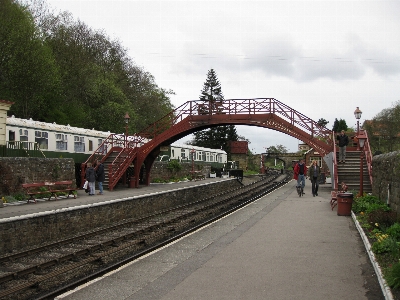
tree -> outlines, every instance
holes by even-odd
[[[50,111],[57,108],[57,102],[53,99],[57,99],[60,93],[60,79],[57,65],[53,58],[51,49],[39,38],[39,30],[36,26],[29,11],[23,5],[11,0],[0,0],[0,98],[15,102],[11,108],[10,113],[23,118],[32,118],[45,121]]]
[[[320,118],[317,122],[319,126],[323,127],[327,127],[325,126],[330,122],[324,119],[325,118]]]
[[[215,149],[222,149],[227,152],[229,161],[231,157],[228,141],[238,141],[239,137],[237,133],[235,125],[224,125],[215,127],[205,130],[194,133],[194,138],[191,142],[192,145],[210,148]],[[213,111],[217,108],[217,102],[223,101],[224,97],[221,88],[221,86],[216,73],[212,68],[208,72],[207,77],[202,90],[201,91],[200,99],[206,102]]]
[[[336,117],[334,123],[332,130],[335,132],[341,132],[342,130],[347,131],[348,129],[348,127],[345,120],[341,119],[339,121]]]
[[[363,126],[367,131],[371,147],[373,151],[390,152],[400,149],[400,101],[395,102],[391,108],[385,108],[380,112],[370,121],[365,122]]]

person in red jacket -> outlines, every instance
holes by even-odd
[[[304,191],[305,183],[305,177],[307,173],[307,167],[304,162],[304,159],[300,159],[299,163],[296,164],[294,168],[294,179],[297,180],[297,184],[298,188],[300,185],[303,189]],[[304,192],[303,193],[304,195]]]

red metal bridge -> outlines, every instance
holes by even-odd
[[[134,186],[138,187],[140,171],[144,167],[143,177],[145,184],[149,185],[150,170],[156,158],[160,152],[160,147],[169,145],[185,136],[204,129],[221,125],[245,125],[269,128],[289,135],[304,142],[317,151],[322,157],[334,151],[334,144],[332,131],[317,124],[318,123],[274,98],[257,98],[255,99],[234,99],[210,102],[200,100],[187,102],[171,112],[141,132],[129,136],[112,134],[107,138],[82,166],[82,180],[84,177],[85,167],[88,162],[94,162],[99,159],[105,164],[108,174],[108,189],[113,190],[119,180],[125,176],[128,168],[133,168],[135,182]]]

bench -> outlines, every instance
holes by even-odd
[[[77,188],[73,186],[72,181],[59,181],[57,182],[50,182],[30,183],[22,184],[23,189],[24,189],[26,194],[30,196],[26,203],[29,203],[31,199],[36,203],[35,195],[45,195],[49,196],[48,201],[53,197],[57,200],[57,193],[61,192],[64,193],[68,193],[67,198],[71,195],[76,199],[75,190],[76,192]]]

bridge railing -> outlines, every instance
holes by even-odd
[[[318,123],[274,98],[256,98],[254,99],[232,99],[220,101],[206,101],[200,100],[188,101],[155,123],[150,126],[137,135],[148,138],[153,138],[184,119],[189,116],[200,116],[228,114],[274,114],[279,116],[288,122],[293,126],[303,129],[314,137],[318,138],[328,144],[332,144],[331,135],[331,130],[320,126]]]
[[[367,138],[363,148],[365,157],[366,159],[367,168],[370,180],[371,186],[373,181],[372,174],[372,154],[369,141],[368,135],[366,130],[364,130],[364,134],[365,134]]]

